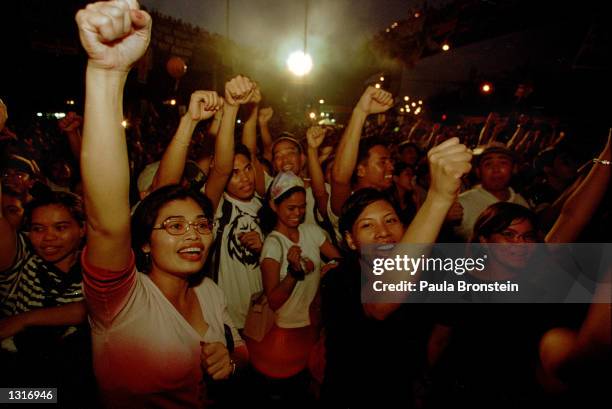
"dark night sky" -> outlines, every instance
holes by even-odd
[[[423,4],[418,0],[309,0],[309,41],[315,46],[321,40],[333,40],[335,44],[344,45],[364,39],[398,19],[407,16],[408,9],[412,6]],[[229,0],[230,8],[230,37],[242,45],[278,48],[289,42],[299,47],[302,43],[306,0]],[[225,34],[226,30],[226,0],[142,0],[143,5],[200,26],[210,31]],[[437,1],[430,4],[441,3]]]

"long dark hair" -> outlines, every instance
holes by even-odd
[[[145,244],[149,243],[155,222],[162,207],[171,201],[178,200],[192,199],[201,207],[204,215],[211,221],[213,217],[213,212],[212,205],[209,199],[198,191],[187,189],[179,185],[172,184],[162,187],[152,192],[138,205],[131,219],[131,242],[133,250],[136,256],[136,263],[138,270],[144,273],[149,273],[151,268],[150,257],[143,252],[142,248]],[[193,280],[197,281],[202,278],[199,276]]]
[[[504,202],[498,202],[485,209],[479,216],[475,223],[471,240],[472,243],[478,243],[481,237],[487,239],[493,234],[500,233],[507,229],[515,220],[528,220],[537,231],[538,228],[536,215],[532,211],[525,207],[514,203]]]
[[[258,212],[258,216],[260,221],[260,226],[264,235],[268,235],[276,226],[278,218],[276,212],[271,208],[270,203],[271,188],[269,188],[266,193],[264,203]],[[278,206],[296,192],[301,192],[306,193],[304,187],[296,186],[291,188],[275,199],[274,200],[274,204]]]

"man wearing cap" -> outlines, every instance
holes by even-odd
[[[459,195],[458,201],[463,210],[463,214],[460,225],[455,229],[455,233],[466,241],[470,240],[476,219],[487,207],[497,202],[504,201],[519,204],[525,207],[529,207],[527,201],[510,187],[511,180],[515,166],[515,155],[503,143],[493,142],[487,146],[476,160],[476,173],[481,183],[473,188]]]
[[[19,193],[28,194],[30,190],[36,182],[44,179],[36,162],[16,154],[11,154],[3,161],[1,169],[2,173],[2,184]]]

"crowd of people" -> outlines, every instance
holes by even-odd
[[[275,111],[261,102],[264,91],[252,78],[239,75],[226,82],[223,92],[195,89],[183,116],[166,119],[150,107],[130,117],[126,136],[123,94],[128,73],[149,46],[152,18],[132,0],[91,3],[76,16],[81,43],[88,56],[85,80],[86,99],[82,116],[71,111],[50,130],[46,121],[12,132],[6,106],[0,102],[0,143],[3,151],[0,222],[0,294],[1,386],[59,387],[59,403],[68,407],[158,408],[229,407],[244,404],[278,407],[445,407],[456,404],[474,407],[522,407],[536,405],[606,405],[605,384],[610,378],[610,286],[600,286],[591,304],[564,305],[521,304],[463,305],[362,302],[361,250],[372,244],[492,243],[505,244],[608,242],[612,135],[591,135],[604,141],[585,166],[571,146],[572,136],[520,114],[509,119],[491,113],[483,123],[448,126],[390,115],[395,102],[390,92],[372,86],[365,89],[345,126],[311,126],[295,134],[270,126]],[[473,276],[474,280],[517,275],[517,268],[499,257],[487,276]]]

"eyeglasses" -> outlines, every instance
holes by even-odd
[[[511,230],[505,230],[497,234],[502,236],[507,241],[517,242],[521,240],[528,243],[533,243],[537,242],[537,236],[535,232],[528,232],[521,234]]]
[[[153,230],[159,230],[164,229],[168,234],[177,236],[182,235],[188,232],[192,226],[199,233],[203,235],[208,235],[212,234],[211,226],[209,220],[204,217],[200,217],[190,222],[183,218],[172,217],[167,219],[157,226],[153,226]]]

